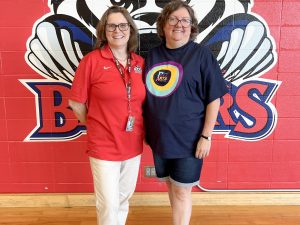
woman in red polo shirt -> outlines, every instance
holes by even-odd
[[[69,103],[76,116],[87,128],[88,144],[87,153],[90,159],[95,191],[98,225],[125,225],[129,205],[128,201],[134,191],[138,175],[141,154],[143,147],[143,126],[142,107],[145,97],[145,90],[142,78],[142,74],[144,67],[144,60],[133,52],[137,46],[137,29],[128,11],[124,8],[112,5],[103,15],[97,27],[97,41],[95,50],[86,55],[81,61],[77,69],[74,79]]]

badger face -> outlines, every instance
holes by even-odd
[[[162,9],[171,0],[76,0],[72,1],[68,0],[58,0],[56,7],[57,14],[63,14],[71,16],[82,22],[95,35],[96,33],[95,28],[98,21],[107,8],[113,5],[117,5],[126,8],[132,17],[138,29],[139,41],[139,53],[143,55],[150,49],[161,42],[156,34],[156,20]],[[200,32],[196,40],[199,44],[223,19],[237,13],[245,13],[247,10],[251,0],[187,0],[186,2],[193,7],[197,19],[199,23],[199,28]],[[53,0],[52,0],[50,5],[54,6]]]
[[[99,20],[107,8],[113,5],[125,7],[129,12],[136,24],[140,35],[145,34],[152,34],[156,33],[156,20],[162,9],[170,0],[78,0],[76,1],[62,0],[57,7],[57,13],[62,14],[69,15],[78,19],[79,20],[86,18],[85,22],[91,31],[95,34],[95,21],[87,21],[93,17]],[[251,0],[208,0],[204,1],[198,0],[187,0],[186,2],[193,7],[197,19],[202,27],[200,36],[198,39],[199,41],[205,37],[214,27],[220,21],[228,16],[239,13],[245,13],[248,9]],[[51,0],[50,5],[54,4]]]

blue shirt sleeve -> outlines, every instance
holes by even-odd
[[[225,79],[224,79],[217,61],[210,50],[209,48],[203,47],[202,52],[203,50],[202,58],[200,66],[200,70],[202,78],[202,86],[200,89],[201,96],[204,96],[204,100],[206,104],[208,104],[216,99],[221,97],[228,92],[228,89],[226,85]]]

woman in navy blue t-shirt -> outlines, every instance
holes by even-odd
[[[211,137],[220,105],[220,98],[228,91],[220,70],[219,65],[209,49],[194,42],[198,32],[198,23],[193,10],[189,5],[179,0],[175,0],[166,5],[157,20],[157,31],[162,40],[161,45],[149,51],[146,61],[145,81],[147,92],[145,111],[146,139],[153,151],[154,160],[157,177],[167,183],[173,218],[173,224],[188,225],[190,220],[192,206],[191,197],[192,187],[198,184],[203,160],[209,153],[211,146]]]

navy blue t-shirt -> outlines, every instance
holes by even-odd
[[[207,104],[218,98],[222,97],[227,91],[226,85],[218,64],[216,60],[209,49],[191,41],[181,47],[176,49],[170,49],[166,48],[165,43],[149,51],[146,60],[145,76],[144,79],[147,91],[147,94],[144,111],[146,131],[146,140],[154,152],[164,158],[181,158],[194,156],[196,146],[201,134],[204,124],[205,112]]]

